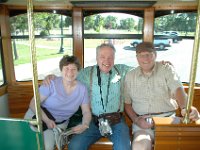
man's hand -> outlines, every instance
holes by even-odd
[[[135,122],[138,126],[144,129],[152,128],[154,126],[153,122],[149,123],[151,122],[147,122],[147,118],[149,118],[149,116],[139,116]]]
[[[162,63],[164,65],[168,64],[169,65],[173,66],[173,65],[170,61],[166,61],[163,60],[159,62]]]
[[[190,120],[195,121],[199,120],[200,119],[200,115],[197,109],[197,108],[192,106],[190,110],[189,117]],[[186,112],[186,109],[185,108],[181,110],[181,115],[184,116],[185,116]]]
[[[47,75],[43,81],[42,84],[46,86],[49,86],[52,79],[53,80],[54,80],[56,76],[53,74],[49,74],[51,75]]]

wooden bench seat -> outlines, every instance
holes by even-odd
[[[33,89],[31,84],[27,84],[23,85],[10,85],[7,90],[8,92],[9,105],[10,113],[10,117],[17,118],[23,118],[24,115],[28,108],[29,104],[30,101],[33,95]],[[91,146],[90,150],[103,150],[101,149],[108,150],[112,150],[112,143],[106,138],[101,138],[101,139]],[[194,94],[194,98],[193,105],[196,106],[200,111],[200,89],[198,88],[196,88]],[[126,121],[130,129],[131,129],[131,122],[127,116],[126,117]],[[186,92],[188,91],[187,87],[186,89],[185,87]],[[66,145],[65,150],[67,150],[67,146]]]
[[[112,145],[113,145],[111,141],[109,141],[109,139],[105,137],[102,137],[102,138],[98,140],[95,144],[91,145],[92,146],[88,149],[91,150],[112,150]],[[66,145],[64,149],[64,150],[68,150],[67,145]]]
[[[91,145],[90,149],[88,150],[112,150],[112,144],[113,146],[112,142],[111,142],[106,138],[102,138],[95,143],[96,144]],[[67,145],[64,150],[68,150],[67,147]]]

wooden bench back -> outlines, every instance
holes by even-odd
[[[9,105],[10,117],[19,118],[23,118],[24,115],[28,108],[30,101],[33,96],[33,89],[32,85],[15,85],[13,86],[8,86],[8,97]],[[194,92],[194,96],[193,105],[198,108],[199,112],[200,110],[200,88],[196,88]],[[188,88],[185,88],[186,93],[188,90]],[[176,112],[179,113],[179,111]]]

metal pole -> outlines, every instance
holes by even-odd
[[[40,103],[40,99],[38,91],[38,83],[37,66],[37,58],[35,44],[34,28],[33,19],[33,4],[32,0],[27,0],[27,10],[28,20],[29,36],[30,51],[31,57],[32,68],[33,76],[33,90],[35,99],[36,115],[36,123],[38,127],[39,132],[42,132],[41,114]]]
[[[189,117],[189,115],[190,109],[193,103],[193,99],[194,91],[195,81],[197,68],[198,58],[199,46],[200,30],[199,28],[200,24],[200,0],[198,0],[198,10],[196,25],[196,31],[194,44],[193,51],[191,67],[190,76],[190,81],[188,93],[188,99],[186,107],[186,114],[184,118],[183,119],[183,123],[188,124],[190,122]]]

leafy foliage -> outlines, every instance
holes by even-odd
[[[94,23],[93,29],[98,32],[100,32],[101,28],[102,28],[104,21],[102,16],[100,15],[96,15],[96,17]]]
[[[130,31],[134,29],[135,25],[135,20],[132,18],[128,18],[120,20],[120,25],[122,29],[126,29]]]
[[[165,31],[169,31],[171,30],[176,31],[185,32],[185,35],[187,35],[187,32],[193,32],[195,31],[196,17],[196,13],[179,13],[177,14],[173,14],[160,17],[155,19],[155,32]]]
[[[98,14],[94,15],[88,16],[84,18],[84,29],[87,30],[91,30],[91,29],[97,32],[99,32],[103,29],[121,29],[131,31],[136,30],[139,34],[143,29],[143,19],[138,17],[138,19],[128,18],[124,18],[120,20],[117,20],[120,18],[110,15],[103,17],[102,14]],[[183,32],[186,36],[189,32],[194,32],[195,30],[196,18],[196,13],[179,13],[175,14],[172,14],[160,17],[155,19],[155,32],[159,32],[171,30]],[[60,28],[61,20],[61,18],[59,14],[47,13],[35,13],[34,16],[34,22],[35,28],[38,32],[39,30],[40,35],[50,35],[51,30],[56,28]],[[22,14],[24,15],[20,15],[13,17],[10,18],[11,27],[11,31],[13,35],[19,35],[17,34],[23,35],[28,31],[27,18],[27,14]],[[64,16],[65,21],[64,22],[63,27],[68,27],[72,25],[72,18],[68,16]]]
[[[104,19],[104,28],[107,29],[116,29],[117,27],[117,17],[115,17],[110,15],[108,16]]]

